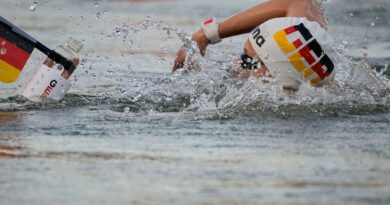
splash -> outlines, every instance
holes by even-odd
[[[339,53],[338,58],[338,71],[335,82],[331,86],[315,87],[305,84],[296,92],[292,93],[286,92],[275,80],[268,80],[270,83],[263,83],[255,78],[245,81],[230,78],[225,70],[231,65],[226,62],[226,56],[234,56],[234,52],[227,50],[219,50],[217,55],[210,59],[201,57],[197,48],[185,33],[175,28],[148,19],[142,24],[144,29],[161,29],[178,35],[183,42],[184,46],[188,53],[186,63],[183,70],[173,76],[167,76],[160,82],[143,87],[138,91],[136,96],[154,96],[150,99],[166,95],[158,100],[171,99],[177,96],[188,96],[190,100],[188,106],[183,108],[188,111],[214,111],[237,114],[250,113],[262,113],[267,112],[285,114],[316,113],[324,114],[331,113],[363,113],[377,111],[390,111],[389,103],[390,83],[388,79],[384,74],[385,70],[379,72],[375,71],[367,60],[367,56],[363,56],[360,60],[352,60]],[[134,90],[130,87],[126,87],[126,95],[133,96],[135,95],[127,90]],[[133,84],[128,81],[127,86]],[[337,49],[341,51],[345,48]]]
[[[274,79],[268,79],[268,84],[250,77],[246,82],[236,78],[231,78],[226,71],[231,65],[238,53],[233,49],[219,49],[214,52],[210,50],[210,54],[205,58],[201,56],[195,43],[191,41],[191,36],[180,29],[163,23],[154,21],[148,17],[144,21],[134,24],[120,26],[106,37],[110,39],[117,39],[133,47],[143,47],[132,40],[137,35],[141,35],[148,30],[157,31],[165,34],[167,39],[179,38],[187,54],[186,62],[184,68],[175,74],[135,73],[131,71],[125,77],[119,78],[119,86],[100,87],[86,91],[82,94],[71,93],[67,95],[63,102],[44,105],[32,104],[18,97],[11,97],[0,101],[0,111],[62,108],[80,106],[99,106],[118,112],[130,113],[139,112],[194,112],[199,114],[200,118],[227,118],[245,115],[263,114],[300,115],[317,114],[321,115],[334,114],[355,114],[390,111],[390,83],[385,74],[385,69],[379,72],[375,71],[364,56],[359,60],[350,60],[340,53],[339,58],[338,71],[335,82],[329,86],[319,87],[314,87],[304,83],[297,92],[286,92]],[[82,66],[91,67],[92,61],[84,60]],[[165,47],[162,52],[168,52]],[[344,48],[338,48],[341,53]],[[107,68],[108,74],[112,68]]]
[[[38,5],[38,2],[36,1],[34,1],[31,5],[29,9],[30,9],[30,11],[34,12],[36,9]]]
[[[205,59],[201,57],[198,50],[191,44],[186,41],[182,43],[190,54],[183,71],[187,71],[174,76],[170,83],[158,87],[159,91],[165,93],[174,93],[171,97],[179,94],[190,96],[191,102],[185,110],[206,112],[212,110],[235,116],[242,114],[264,113],[267,112],[291,115],[310,113],[328,114],[341,113],[364,113],[390,111],[390,83],[388,79],[384,74],[385,70],[378,72],[375,71],[367,60],[367,56],[363,56],[360,60],[352,60],[341,54],[338,55],[338,71],[335,82],[331,86],[315,87],[304,83],[298,91],[293,93],[287,92],[274,80],[268,80],[270,83],[265,83],[253,78],[244,82],[239,79],[231,79],[225,71],[227,65],[218,63],[225,60],[225,55],[232,55],[231,51],[218,50],[219,54],[212,59]],[[196,61],[196,72],[192,72],[188,73],[189,66],[195,64],[191,61]]]

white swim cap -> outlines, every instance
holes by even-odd
[[[268,68],[272,75],[276,77],[286,87],[297,89],[302,82],[307,81],[314,85],[321,85],[333,81],[335,74],[335,52],[332,46],[333,40],[329,34],[316,22],[309,21],[305,18],[287,17],[282,18],[275,18],[264,23],[253,30],[249,36],[250,42],[257,54]]]

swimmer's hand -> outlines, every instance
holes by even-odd
[[[206,36],[202,29],[193,34],[192,36],[192,40],[194,40],[197,44],[200,51],[201,55],[205,56],[206,49],[209,43],[209,41]],[[173,67],[172,72],[174,72],[178,69],[182,68],[184,65],[184,64],[186,57],[185,49],[183,48],[182,48],[177,52]]]

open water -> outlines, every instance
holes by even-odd
[[[304,86],[296,93],[285,93],[275,81],[265,84],[251,78],[245,82],[227,77],[225,70],[241,52],[245,36],[240,36],[210,48],[206,58],[200,58],[187,39],[190,33],[197,29],[203,19],[213,16],[225,18],[260,1],[250,0],[217,0],[147,1],[69,0],[47,1],[2,0],[0,14],[52,48],[72,37],[83,40],[83,62],[72,77],[73,87],[62,102],[43,105],[30,103],[16,94],[27,73],[42,61],[43,56],[35,51],[21,79],[13,85],[1,85],[0,94],[0,204],[204,204],[390,204],[390,89],[388,65],[390,61],[390,4],[388,0],[330,0],[323,3],[329,22],[329,32],[334,36],[341,63],[335,84],[321,88]],[[176,50],[185,42],[199,72],[170,75],[170,69]]]

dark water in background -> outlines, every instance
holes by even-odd
[[[202,19],[209,16],[226,17],[259,1],[180,1],[140,4],[132,4],[119,1],[39,1],[34,11],[29,10],[32,2],[6,0],[0,9],[1,15],[13,21],[52,47],[72,36],[83,40],[85,45],[82,66],[77,70],[73,88],[63,102],[44,105],[31,104],[15,95],[19,83],[2,87],[0,101],[0,204],[260,204],[390,204],[390,106],[388,74],[384,71],[390,58],[389,1],[329,1],[324,3],[330,23],[329,30],[335,38],[341,58],[343,71],[338,74],[337,85],[320,89],[304,86],[297,94],[287,94],[273,83],[262,85],[253,79],[245,83],[227,78],[223,70],[240,53],[244,36],[232,39],[210,49],[205,61],[193,54],[203,71],[194,74],[170,76],[169,71],[175,50],[182,44],[181,38],[195,30]],[[28,69],[40,62],[42,56],[35,52]],[[382,70],[385,74],[372,73],[373,67]]]

